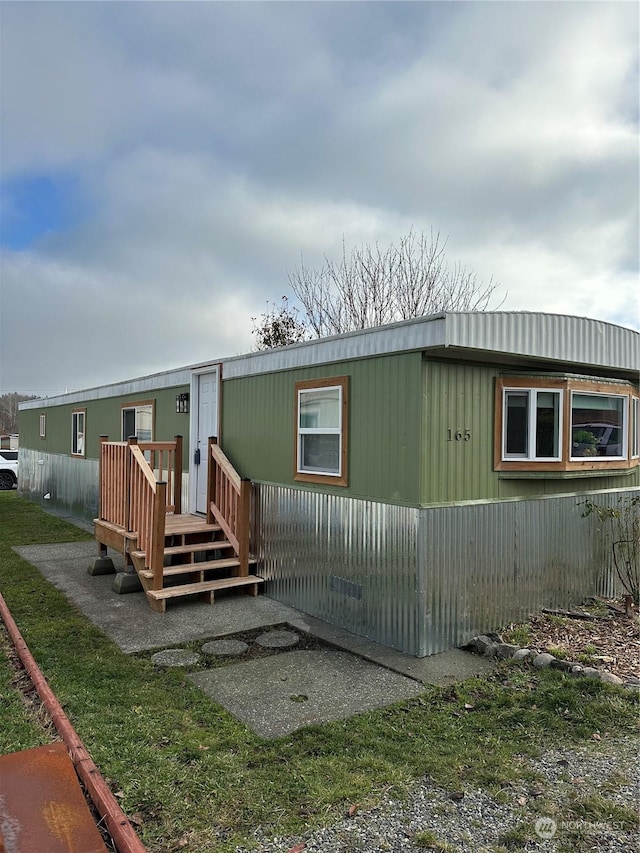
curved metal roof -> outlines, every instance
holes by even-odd
[[[227,379],[407,351],[423,351],[435,355],[505,362],[509,364],[528,362],[581,367],[605,374],[629,374],[630,379],[637,382],[640,369],[640,333],[628,328],[589,318],[545,313],[496,311],[492,312],[450,312],[407,320],[402,322],[224,359],[210,361],[119,383],[20,404],[24,409],[78,402],[188,383],[192,370],[223,362],[222,376]]]

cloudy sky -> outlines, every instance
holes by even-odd
[[[594,2],[26,3],[1,2],[1,173],[0,386],[2,391],[53,394],[248,351],[253,346],[252,319],[289,292],[288,275],[303,257],[309,267],[339,255],[341,245],[397,242],[411,228],[448,234],[448,257],[499,283],[504,309],[577,314],[640,328],[638,281],[638,16],[636,2]]]

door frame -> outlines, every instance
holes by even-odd
[[[216,429],[218,440],[220,442],[221,430],[222,378],[222,362],[217,362],[195,368],[191,371],[190,390],[189,467],[189,512],[195,515],[197,502],[195,467],[194,458],[198,435],[199,399],[199,376],[206,374],[217,373],[217,396]],[[206,458],[202,459],[200,464],[207,464]]]

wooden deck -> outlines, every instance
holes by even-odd
[[[175,515],[173,514],[167,514],[165,524],[165,536],[177,536],[185,534],[200,533],[206,533],[216,531],[220,529],[219,525],[212,524],[207,522],[206,517],[198,515],[186,514]]]

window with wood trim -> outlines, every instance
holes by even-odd
[[[327,484],[347,486],[347,423],[348,401],[348,376],[336,378],[298,382],[295,387],[295,480]]]
[[[84,457],[86,454],[86,408],[72,411],[72,430],[71,453],[74,456],[79,456]]]
[[[586,472],[609,468],[621,469],[634,467],[640,463],[640,445],[637,423],[639,415],[637,389],[627,383],[604,380],[569,377],[504,377],[496,380],[496,427],[494,445],[494,468],[498,471],[582,471]]]
[[[39,417],[39,437],[44,439],[46,436],[46,413],[41,413]]]
[[[139,442],[144,442],[153,441],[154,427],[154,400],[144,400],[123,404],[121,408],[122,440],[125,441],[132,437],[137,437]]]

